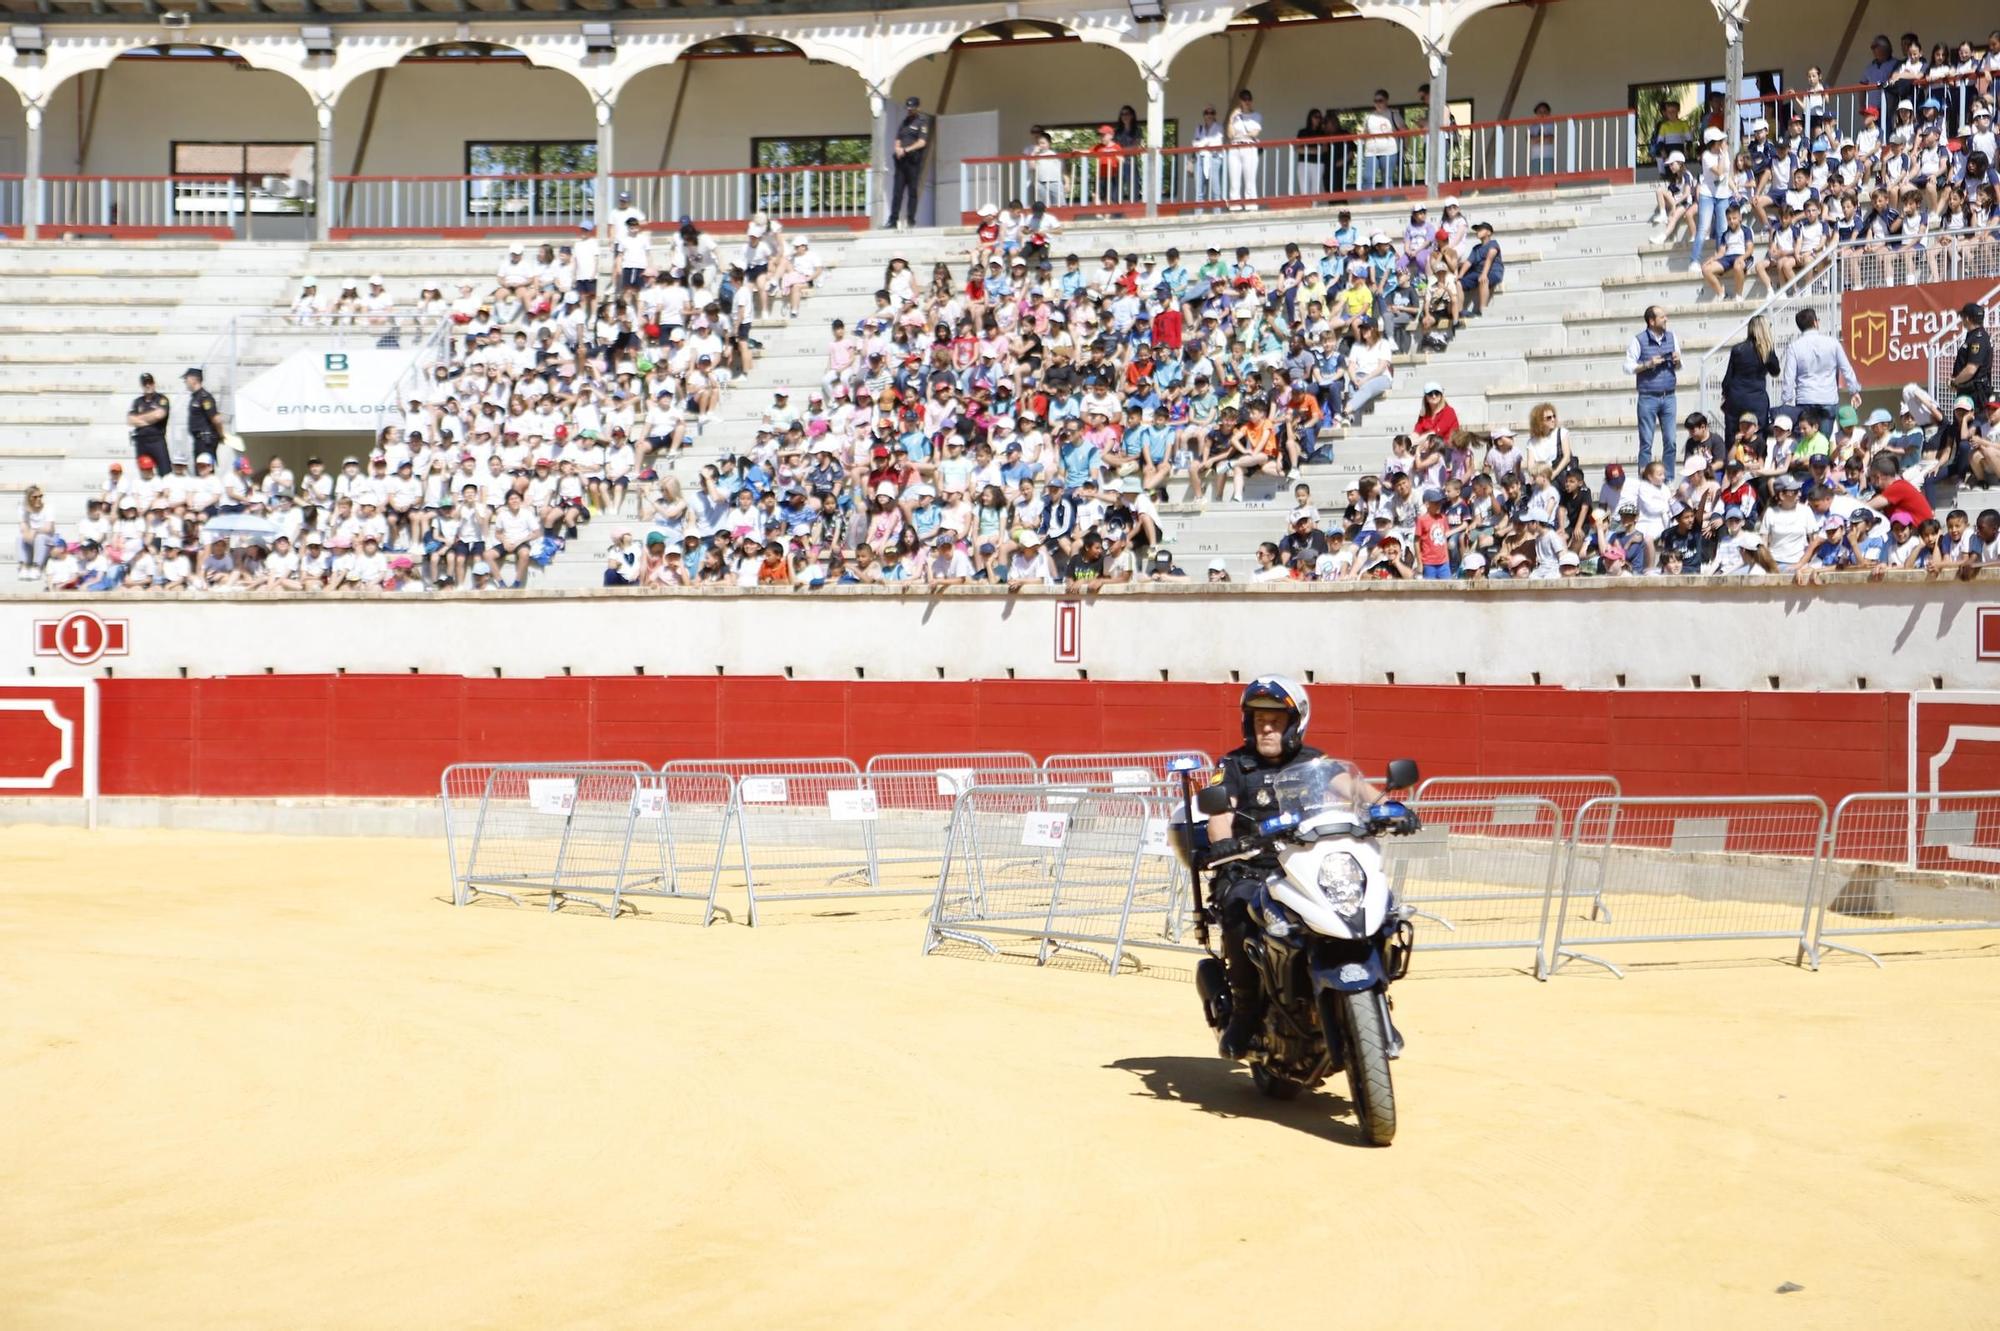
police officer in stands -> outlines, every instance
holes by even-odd
[[[1983,409],[1992,396],[1993,349],[1990,335],[1985,326],[1985,311],[1978,303],[1970,302],[1962,307],[1960,314],[1963,337],[1955,358],[1952,375],[1953,393],[1972,398],[1976,408]]]
[[[931,134],[929,118],[921,112],[919,98],[912,96],[905,99],[905,111],[896,131],[893,146],[893,187],[889,216],[891,227],[916,226],[923,169]],[[902,222],[906,198],[908,223]]]
[[[204,386],[202,369],[190,368],[184,372],[183,379],[189,393],[188,412],[188,425],[195,455],[217,454],[223,428],[222,418],[216,399]]]
[[[139,380],[141,394],[132,401],[127,417],[136,459],[152,458],[154,475],[164,477],[170,473],[172,466],[166,443],[166,427],[170,409],[168,399],[157,391],[154,378],[150,373],[142,373]]]

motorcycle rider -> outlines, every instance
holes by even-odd
[[[1257,831],[1258,822],[1280,811],[1273,781],[1286,768],[1327,756],[1303,743],[1312,710],[1304,687],[1283,675],[1261,675],[1249,682],[1240,698],[1244,745],[1222,756],[1210,784],[1223,786],[1231,797],[1232,811],[1211,816],[1208,827],[1211,856],[1228,853],[1227,841]],[[1267,847],[1251,857],[1217,867],[1210,880],[1211,906],[1221,928],[1221,952],[1230,998],[1230,1018],[1218,1042],[1222,1056],[1240,1060],[1262,1026],[1264,998],[1261,981],[1245,950],[1250,904],[1260,886],[1281,867],[1275,849]],[[1363,805],[1381,800],[1381,792],[1367,782],[1357,782],[1348,795]]]

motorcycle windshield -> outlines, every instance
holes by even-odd
[[[1368,800],[1363,777],[1357,768],[1341,760],[1321,758],[1287,767],[1278,773],[1273,780],[1274,791],[1283,812],[1296,815],[1301,824],[1318,819],[1338,819],[1354,822],[1366,822]]]

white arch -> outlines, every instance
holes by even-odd
[[[12,69],[0,68],[0,73],[29,106],[46,105],[49,97],[73,76],[105,69],[125,53],[169,44],[159,32],[131,26],[91,30],[54,27],[46,30],[47,51],[37,63],[23,63],[17,54]],[[191,29],[170,44],[199,46],[225,51],[255,69],[280,74],[313,98],[316,92],[303,75],[304,47],[295,34],[281,38],[275,32],[212,30],[205,28]]]

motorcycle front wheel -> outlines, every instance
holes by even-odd
[[[1373,1146],[1387,1146],[1395,1139],[1397,1116],[1388,1055],[1388,1035],[1381,997],[1373,991],[1345,992],[1328,989],[1319,995],[1324,1030],[1340,1030],[1351,1098],[1365,1138]]]

